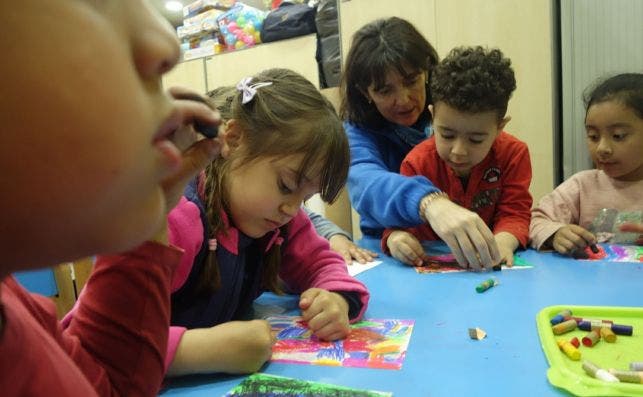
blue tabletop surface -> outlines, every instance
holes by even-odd
[[[475,291],[476,285],[490,277],[489,273],[418,274],[413,269],[384,255],[382,264],[356,276],[369,287],[371,298],[365,318],[415,319],[415,324],[402,370],[389,370],[272,363],[266,364],[261,371],[265,373],[356,388],[392,392],[396,396],[564,396],[570,394],[549,384],[546,375],[548,365],[540,344],[536,324],[536,314],[545,307],[555,305],[610,306],[642,306],[643,263],[579,261],[554,254],[528,250],[520,253],[521,257],[535,266],[530,269],[492,272],[501,284],[481,294]],[[162,392],[161,396],[221,396],[241,382],[245,376],[204,375],[173,379]],[[297,314],[297,298],[264,294],[257,302],[257,312],[284,311],[288,314]],[[487,337],[480,341],[469,339],[468,328],[478,327],[487,332]],[[379,240],[363,239],[359,245],[379,251]]]

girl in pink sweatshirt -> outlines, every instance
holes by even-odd
[[[596,168],[579,172],[564,182],[551,193],[542,198],[539,203],[532,211],[530,230],[531,245],[537,249],[553,249],[564,255],[572,255],[597,242],[596,236],[587,229],[602,208],[613,208],[619,211],[643,211],[643,73],[627,73],[608,78],[591,91],[585,99],[586,109],[585,123],[588,149]],[[641,232],[641,225],[626,225],[621,231]],[[641,236],[633,238],[632,243],[640,242]]]

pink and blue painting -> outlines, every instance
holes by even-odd
[[[277,342],[273,346],[271,361],[275,362],[352,367],[362,367],[399,370],[403,363],[414,324],[414,320],[382,319],[366,319],[351,325],[351,331],[347,338],[332,342],[320,341],[299,317],[289,316],[275,316],[267,319],[276,335]]]
[[[587,247],[584,252],[587,257],[578,258],[576,259],[583,260],[596,261],[596,260],[616,262],[632,262],[639,263],[643,262],[643,246],[611,244],[596,244],[597,249],[596,253],[592,252],[591,248]]]

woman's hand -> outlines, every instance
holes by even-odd
[[[373,261],[378,254],[370,250],[359,247],[352,241],[342,234],[336,234],[331,236],[329,240],[330,248],[341,255],[344,259],[347,265],[351,265],[354,259],[355,260],[362,264]]]
[[[475,270],[489,269],[501,262],[501,256],[494,236],[482,219],[475,213],[452,202],[446,197],[432,199],[425,211],[424,217],[439,237],[448,245],[459,264],[463,267],[469,267]]]
[[[300,297],[299,306],[302,311],[302,319],[307,322],[309,329],[320,339],[328,341],[332,341],[345,338],[350,332],[348,313],[349,307],[348,303],[340,294],[322,289],[318,288],[310,288],[302,293]]]
[[[390,234],[387,240],[387,246],[393,257],[407,265],[416,266],[422,266],[425,253],[423,248],[417,238],[413,235],[405,231],[397,230]]]

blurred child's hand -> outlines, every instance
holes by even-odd
[[[265,362],[270,358],[275,340],[269,323],[264,320],[253,320],[249,321],[231,321],[208,328],[199,328],[187,330],[182,337],[173,360],[168,371],[168,376],[177,376],[187,374],[221,372],[236,374],[244,374],[258,371]]]
[[[185,89],[174,88],[170,90],[170,94],[175,98],[174,105],[174,118],[176,125],[176,129],[172,137],[172,141],[182,152],[182,160],[173,174],[168,176],[163,182],[163,186],[166,198],[166,204],[168,212],[177,204],[188,182],[202,170],[219,154],[220,146],[218,139],[202,139],[195,131],[192,126],[196,122],[217,126],[220,122],[219,114],[203,103],[190,99],[182,99],[187,97],[192,98],[199,95]]]
[[[495,235],[495,239],[498,247],[501,258],[501,263],[505,263],[507,267],[512,267],[514,263],[514,259],[513,255],[519,244],[519,242],[515,236],[510,233],[506,232],[501,232]]]
[[[396,230],[389,235],[387,242],[387,246],[393,257],[398,260],[408,265],[415,266],[422,266],[425,253],[424,249],[416,237],[406,231]]]
[[[625,224],[620,225],[619,229],[621,232],[634,233],[639,233],[639,236],[635,243],[638,245],[643,245],[643,224],[627,223],[623,223]]]
[[[307,322],[309,328],[318,338],[328,341],[332,341],[345,338],[350,332],[348,313],[349,307],[348,302],[340,294],[322,289],[318,288],[310,288],[302,293],[300,299],[299,306],[302,311],[302,319]]]
[[[559,253],[565,255],[572,255],[577,252],[582,252],[588,245],[595,244],[597,241],[595,237],[592,233],[580,226],[571,224],[565,226],[560,228],[554,235],[552,243],[553,248]]]
[[[475,270],[486,268],[490,269],[499,263],[501,259],[497,244],[491,231],[481,218],[475,213],[452,202],[446,198],[439,198],[433,200],[426,210],[424,216],[438,236],[448,245],[459,264],[463,267],[470,267]]]
[[[354,259],[360,263],[365,263],[373,261],[378,254],[372,251],[360,247],[345,236],[341,234],[332,235],[329,240],[330,248],[341,255],[344,259],[347,265],[351,265]]]

